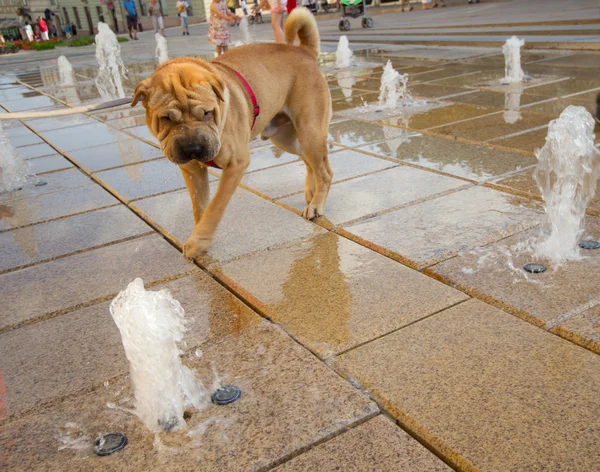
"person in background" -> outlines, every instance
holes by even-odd
[[[434,0],[434,3],[433,8],[435,8],[439,6],[444,7],[446,7],[444,0],[439,0],[439,4],[438,5],[438,0]]]
[[[153,20],[154,28],[156,34],[159,30],[163,37],[165,37],[164,27],[163,12],[159,0],[151,0],[148,10],[150,15],[151,15]]]
[[[71,28],[69,24],[67,24],[65,28],[65,36],[68,38],[66,39],[71,39]]]
[[[291,13],[294,8],[296,8],[297,4],[297,0],[288,0],[287,3],[287,9],[288,15]]]
[[[189,8],[189,4],[184,0],[177,0],[176,6],[178,13],[179,18],[180,16],[182,31],[183,31],[182,35],[189,35],[188,16],[187,9]]]
[[[433,0],[422,0],[422,9],[425,10],[429,10],[433,8],[432,4],[433,2]]]
[[[480,2],[480,0],[468,0],[468,4],[472,4],[476,3],[479,4]]]
[[[137,33],[138,23],[138,19],[136,7],[134,0],[122,0],[122,8],[125,15],[127,19],[127,25],[129,32],[130,38],[134,40],[138,40]]]
[[[45,41],[49,40],[48,31],[48,27],[46,21],[40,16],[38,19],[37,23],[36,23],[38,27],[39,28],[41,41]]]
[[[77,34],[77,29],[75,24],[73,22],[71,25],[71,31],[73,36],[76,36]]]
[[[234,24],[237,20],[236,16],[229,11],[227,4],[225,0],[212,0],[210,7],[210,13],[208,38],[211,43],[216,46],[216,50],[217,56],[227,52],[231,37],[228,26],[228,22]]]
[[[265,6],[268,2],[270,6],[272,27],[274,31],[275,41],[276,43],[283,44],[285,43],[285,39],[283,30],[284,14],[286,10],[287,4],[287,0],[262,0],[260,4],[256,8],[260,10]]]
[[[408,3],[409,8],[408,12],[413,11],[414,7],[413,6],[410,2],[410,0],[400,0],[401,7],[401,11],[404,12],[405,4]]]
[[[240,3],[244,16],[247,16],[247,5],[245,0],[241,0]]]
[[[26,36],[28,41],[33,42],[34,38],[34,33],[32,27],[28,21],[26,21],[25,24],[24,28]]]

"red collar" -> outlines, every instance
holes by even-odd
[[[253,108],[253,112],[254,114],[251,126],[251,131],[255,124],[256,120],[260,113],[260,108],[257,102],[257,99],[250,84],[246,80],[239,72],[223,63],[218,62],[218,64],[228,69],[236,75],[244,87],[251,101]],[[207,165],[207,166],[219,169],[221,168],[212,160],[203,164]]]

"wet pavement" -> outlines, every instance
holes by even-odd
[[[6,134],[36,175],[20,190],[0,196],[0,470],[411,470],[596,470],[600,452],[600,251],[582,250],[583,259],[555,267],[533,257],[531,247],[546,225],[543,205],[532,176],[536,149],[544,144],[548,123],[570,104],[593,109],[600,82],[597,77],[600,53],[559,50],[524,50],[523,68],[537,80],[519,87],[501,87],[505,60],[496,48],[353,44],[357,62],[367,65],[335,70],[331,44],[324,41],[319,61],[331,90],[334,112],[328,140],[333,180],[324,216],[312,222],[301,219],[305,165],[296,157],[260,140],[251,142],[251,165],[228,207],[211,250],[191,264],[180,253],[194,225],[190,200],[179,170],[165,158],[147,130],[141,106],[82,115],[7,123]],[[188,411],[184,430],[153,435],[132,412],[133,394],[120,335],[109,313],[109,301],[137,276],[152,290],[168,288],[185,309],[189,324],[181,347],[183,360],[209,388],[231,383],[242,388],[242,397],[234,404]],[[96,63],[88,50],[68,53],[77,79],[74,88],[60,87],[55,54],[1,58],[13,68],[0,77],[0,103],[5,111],[48,110],[100,100],[93,84]],[[409,91],[417,102],[383,113],[363,106],[377,102],[382,66],[388,60],[409,77]],[[123,44],[124,60],[130,71],[126,93],[155,69],[150,33],[137,44]],[[106,458],[93,455],[94,438],[106,432],[124,432],[130,441],[124,450]],[[211,48],[196,38],[206,26],[194,26],[195,38],[168,38],[172,55],[193,54],[210,58]],[[598,194],[590,203],[583,237],[600,238],[600,202]],[[446,32],[475,38],[487,29],[466,17]],[[546,263],[549,271],[530,275],[521,269],[528,262]],[[215,192],[220,172],[210,169],[210,191]],[[269,25],[252,30],[257,40],[268,37]],[[319,21],[327,36],[336,20]],[[588,25],[580,30],[592,37],[600,25]],[[499,25],[488,32],[512,33],[512,27]],[[570,34],[576,27],[562,25],[557,31]],[[529,31],[545,34],[542,26],[529,25]]]

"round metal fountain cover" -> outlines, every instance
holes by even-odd
[[[535,263],[529,263],[524,266],[524,268],[527,272],[534,273],[542,273],[546,271],[547,269],[548,268],[544,265]]]
[[[583,240],[579,243],[579,247],[584,248],[582,249],[587,249],[591,250],[600,248],[600,241],[595,240],[591,239],[585,239],[587,240]]]
[[[100,456],[106,456],[114,453],[122,449],[126,446],[128,441],[126,436],[121,433],[109,433],[102,436],[95,441],[95,445],[94,449],[96,454]]]
[[[214,404],[220,405],[224,405],[232,403],[239,399],[241,395],[241,390],[237,387],[233,385],[225,385],[216,390],[212,395],[211,399]]]

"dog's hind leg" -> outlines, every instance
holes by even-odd
[[[327,140],[326,134],[322,136],[312,132],[317,130],[306,130],[299,129],[298,134],[301,146],[304,154],[303,158],[307,167],[307,175],[305,185],[305,197],[307,201],[307,205],[302,214],[304,218],[311,219],[323,215],[325,203],[333,177],[333,173],[329,163],[328,157]]]

